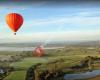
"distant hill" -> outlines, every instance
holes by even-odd
[[[100,41],[99,40],[97,41],[93,41],[81,42],[75,45],[84,46],[100,46]]]
[[[100,46],[100,41],[99,40],[97,41],[80,41],[82,42],[76,41],[77,42],[73,41],[71,41],[67,42],[69,41],[63,42],[51,42],[45,45],[45,46],[49,47],[47,46],[51,47],[54,46],[52,47],[61,46]],[[45,43],[39,42],[33,42],[35,43],[29,42],[31,43],[0,43],[0,47],[37,47],[35,46],[43,45]]]

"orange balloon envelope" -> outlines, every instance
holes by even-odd
[[[11,13],[6,16],[6,21],[11,30],[16,34],[16,33],[23,23],[23,18],[20,14],[16,13]]]
[[[44,49],[41,47],[37,47],[34,52],[33,55],[35,52],[35,56],[42,57],[44,54]]]

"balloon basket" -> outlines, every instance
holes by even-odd
[[[13,34],[16,35],[16,33]]]

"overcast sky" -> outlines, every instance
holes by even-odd
[[[0,5],[0,39],[0,43],[19,42],[30,42],[39,41],[43,41],[46,43],[50,42],[51,41],[81,41],[86,40],[84,41],[93,40],[100,40],[100,7],[99,2],[83,2],[85,3],[79,2],[69,2],[69,5],[67,2],[60,4],[55,3],[47,4],[51,2],[47,2],[43,1],[44,2],[38,2],[34,4],[30,3],[24,3],[26,4],[20,3],[7,3]],[[8,13],[12,13],[10,12],[15,12],[20,14],[23,16],[24,20],[24,22],[22,26],[18,31],[16,36],[14,35],[13,34],[13,33],[9,28],[5,21],[5,17]]]

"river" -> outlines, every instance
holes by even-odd
[[[0,51],[32,51],[37,47],[0,47]],[[61,49],[65,47],[63,47],[44,47],[44,49]]]
[[[64,77],[65,80],[75,80],[86,79],[98,76],[99,74],[100,76],[100,70],[93,70],[95,71],[82,73],[76,74],[66,74]]]

